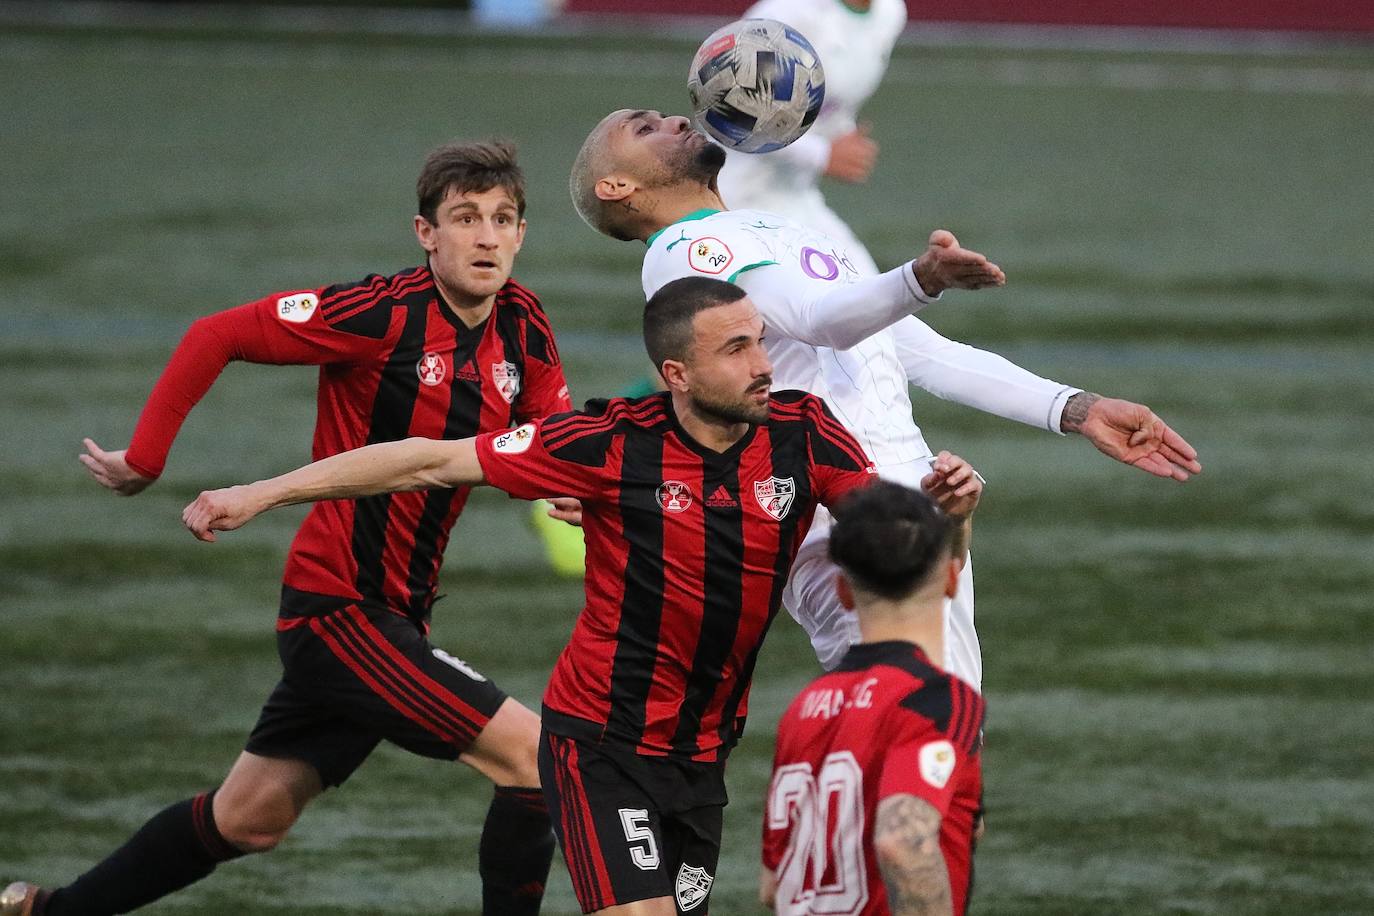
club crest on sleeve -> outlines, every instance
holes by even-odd
[[[521,385],[521,377],[519,367],[508,361],[502,361],[491,366],[493,380],[498,392],[507,403],[512,403],[519,393]]]
[[[787,514],[793,502],[795,494],[794,478],[783,479],[772,477],[754,483],[754,493],[762,509],[775,519],[781,521]]]
[[[936,789],[943,789],[948,782],[956,765],[956,755],[952,744],[946,740],[937,740],[925,744],[918,753],[919,770],[923,779]]]
[[[683,862],[676,877],[675,892],[679,909],[685,912],[693,909],[701,904],[707,899],[714,879],[704,868],[688,865]]]
[[[526,424],[517,428],[498,435],[492,441],[493,451],[503,454],[519,454],[525,452],[533,441],[535,430],[534,424]]]
[[[417,363],[416,369],[420,381],[427,386],[436,386],[442,383],[447,375],[447,367],[441,354],[433,352],[426,352]]]
[[[280,320],[290,323],[302,324],[308,321],[315,311],[319,301],[317,296],[313,293],[298,293],[278,298],[276,305],[276,315]]]
[[[689,267],[699,272],[714,275],[718,275],[724,272],[734,260],[733,253],[723,241],[713,237],[702,237],[691,242],[688,254]]]
[[[656,498],[661,508],[668,512],[679,513],[687,510],[692,505],[692,495],[686,483],[674,480],[666,480],[656,489]]]

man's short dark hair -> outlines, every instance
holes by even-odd
[[[647,302],[644,310],[643,331],[646,349],[656,368],[661,369],[665,360],[683,361],[692,340],[692,322],[697,313],[706,309],[733,303],[745,297],[746,291],[732,283],[714,278],[690,276],[675,280],[660,288]]]
[[[940,559],[949,555],[954,524],[925,493],[897,484],[880,480],[847,495],[834,512],[834,522],[829,539],[829,555],[859,589],[889,600],[900,600],[911,594],[927,577]]]
[[[525,210],[525,178],[517,162],[515,145],[503,140],[489,140],[480,142],[455,142],[442,145],[428,153],[417,182],[418,214],[435,224],[439,205],[451,189],[461,193],[480,193],[499,187],[508,192],[516,204],[519,216],[523,218]]]

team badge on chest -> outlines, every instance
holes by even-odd
[[[761,508],[775,519],[780,521],[787,515],[795,495],[794,478],[779,479],[775,477],[771,477],[766,480],[754,482],[754,491]]]
[[[507,403],[512,403],[519,393],[521,385],[520,371],[518,366],[508,361],[501,362],[492,364],[492,375],[497,391]]]
[[[675,513],[686,511],[692,503],[692,495],[686,483],[674,480],[666,480],[656,489],[656,497],[659,504],[665,511]]]
[[[441,354],[433,352],[426,352],[417,363],[417,373],[421,382],[427,386],[437,386],[443,381],[447,374],[447,368]]]

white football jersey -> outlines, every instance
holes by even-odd
[[[873,0],[867,12],[855,12],[838,0],[762,0],[748,9],[742,18],[768,18],[784,22],[800,31],[815,47],[825,72],[825,97],[820,115],[806,135],[787,148],[768,154],[729,153],[719,181],[722,196],[729,206],[780,209],[774,199],[820,196],[816,183],[828,160],[830,141],[856,129],[860,109],[877,89],[886,70],[893,48],[907,21],[906,0]]]
[[[824,398],[842,424],[853,433],[877,467],[906,463],[932,454],[912,416],[907,377],[892,335],[883,330],[842,351],[808,343],[809,305],[838,286],[856,283],[864,277],[838,243],[792,220],[757,210],[698,211],[649,238],[641,277],[646,298],[671,281],[693,275],[747,283],[765,323],[766,346],[774,368],[774,389],[803,389]],[[765,288],[771,295],[757,294]]]

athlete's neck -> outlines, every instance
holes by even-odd
[[[638,237],[641,241],[645,241],[658,232],[692,214],[702,210],[722,210],[726,208],[719,194],[713,186],[695,185],[683,192],[660,196],[654,203],[653,218],[645,222]]]
[[[726,452],[748,433],[751,424],[744,422],[732,422],[696,411],[688,395],[672,392],[672,406],[678,422],[686,433],[697,443],[716,452]]]
[[[476,327],[487,319],[493,309],[496,298],[496,294],[480,297],[466,295],[449,287],[435,272],[434,281],[443,307],[456,317],[469,329]]]
[[[943,595],[936,597],[916,595],[898,603],[865,595],[858,611],[858,619],[862,642],[867,643],[899,640],[916,643],[934,664],[944,667],[944,624]]]

